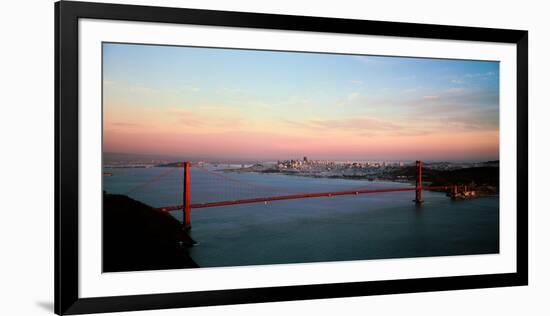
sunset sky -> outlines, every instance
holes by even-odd
[[[299,158],[347,160],[498,160],[499,140],[499,63],[493,62],[283,52],[119,44],[103,44],[103,84],[104,152],[164,155],[215,160],[232,159],[265,160]]]

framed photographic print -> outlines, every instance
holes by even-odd
[[[338,297],[527,285],[527,31],[173,8],[62,1],[55,4],[56,40],[56,273],[55,310],[59,315]]]

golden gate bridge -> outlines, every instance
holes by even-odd
[[[191,210],[195,209],[236,205],[299,199],[353,195],[411,191],[415,191],[415,195],[413,201],[417,204],[423,203],[423,190],[447,190],[452,189],[457,190],[457,185],[435,186],[423,186],[422,179],[422,161],[416,161],[415,178],[415,186],[370,189],[363,187],[343,190],[297,193],[287,191],[281,192],[280,188],[276,188],[270,185],[254,183],[229,176],[223,173],[211,171],[198,164],[194,164],[195,167],[218,178],[237,184],[247,186],[253,189],[256,196],[249,198],[242,198],[222,199],[214,201],[194,203],[191,200],[191,162],[186,162],[182,163],[183,171],[183,191],[181,194],[181,203],[154,208],[163,212],[182,210],[183,214],[183,228],[187,230],[191,228]],[[157,175],[156,176],[126,192],[127,195],[139,189],[146,187],[177,170],[182,168],[168,168],[170,169]],[[281,194],[273,195],[274,192],[278,192]],[[265,195],[260,194],[264,190]]]

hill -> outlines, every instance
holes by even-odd
[[[422,177],[424,182],[429,182],[435,186],[439,185],[460,184],[470,184],[499,187],[499,167],[475,167],[450,170],[437,170],[424,167],[422,170]],[[391,175],[395,177],[404,176],[410,179],[414,179],[416,174],[416,170],[414,166],[410,166],[396,170]]]
[[[199,267],[188,255],[188,249],[193,243],[192,239],[183,231],[179,222],[168,213],[158,211],[147,205],[123,195],[103,194],[103,272],[169,269]]]

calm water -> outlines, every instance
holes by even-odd
[[[191,237],[199,243],[189,251],[198,266],[205,267],[328,261],[497,253],[499,249],[499,197],[487,197],[464,201],[452,201],[442,193],[424,192],[425,203],[418,208],[413,202],[414,191],[352,196],[316,198],[198,209],[192,210],[192,226]],[[361,187],[370,188],[405,187],[409,184],[301,177],[272,174],[240,173],[221,173],[246,183],[240,183],[212,176],[193,168],[191,174],[192,203],[293,193],[344,190]],[[168,168],[149,168],[145,169],[105,169],[114,176],[104,177],[104,189],[109,193],[126,193],[136,199],[153,206],[162,206],[180,204],[182,199],[182,170]],[[135,187],[171,170],[174,172],[147,186]],[[181,221],[181,211],[171,214]],[[259,188],[248,187],[248,182],[258,184]]]

